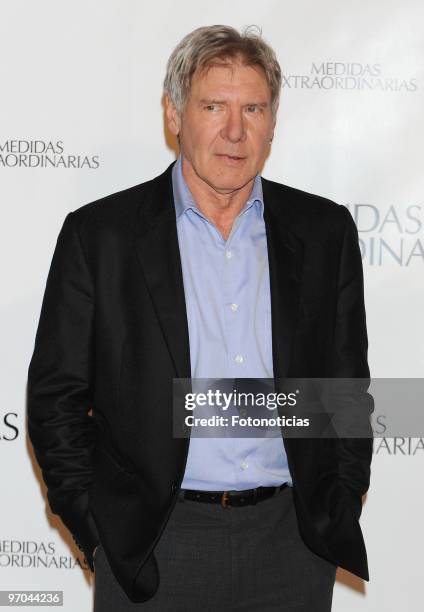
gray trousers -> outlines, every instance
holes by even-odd
[[[95,558],[94,612],[194,612],[218,610],[226,612],[234,611],[253,612],[330,612],[337,567],[314,553],[305,545],[299,534],[291,487],[287,487],[277,495],[254,505],[236,508],[179,499],[155,549],[160,575],[159,589],[152,599],[144,603],[132,603],[114,578],[102,546],[98,549]]]

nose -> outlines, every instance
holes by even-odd
[[[245,129],[245,122],[241,108],[240,110],[233,109],[229,109],[226,119],[226,121],[221,133],[222,137],[227,140],[233,143],[236,143],[244,140],[246,136]]]

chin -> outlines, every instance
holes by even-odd
[[[250,175],[242,176],[236,173],[227,172],[223,173],[221,172],[214,175],[206,174],[204,180],[211,186],[216,190],[235,190],[240,189],[246,185],[252,178]]]
[[[221,177],[220,179],[207,181],[209,185],[213,187],[217,191],[234,191],[240,189],[247,183],[249,179],[245,181],[235,180],[223,180]]]

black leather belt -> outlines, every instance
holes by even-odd
[[[239,491],[235,490],[225,491],[208,491],[181,489],[179,492],[179,499],[209,503],[220,503],[223,507],[234,506],[239,507],[241,506],[252,505],[278,494],[281,491],[288,486],[287,481],[280,486],[270,487],[259,487],[252,489]]]

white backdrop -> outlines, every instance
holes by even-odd
[[[166,60],[177,42],[196,26],[223,23],[239,28],[256,23],[278,54],[285,76],[277,130],[263,176],[330,198],[349,207],[357,223],[364,259],[370,366],[373,377],[423,377],[424,186],[422,144],[424,137],[424,49],[422,0],[344,0],[299,0],[295,3],[284,0],[216,0],[212,3],[126,0],[2,1],[0,24],[0,154],[2,314],[0,318],[2,371],[0,429],[0,452],[2,493],[0,535],[0,589],[63,589],[65,612],[92,610],[91,572],[80,568],[78,554],[69,535],[45,505],[45,491],[25,433],[25,384],[46,278],[57,236],[67,212],[95,199],[156,176],[174,159],[174,151],[166,144],[161,97]],[[366,583],[340,570],[334,593],[334,611],[414,611],[421,607],[424,494],[421,490],[423,453],[418,440],[376,440],[371,487],[360,519],[367,545],[371,582]]]

